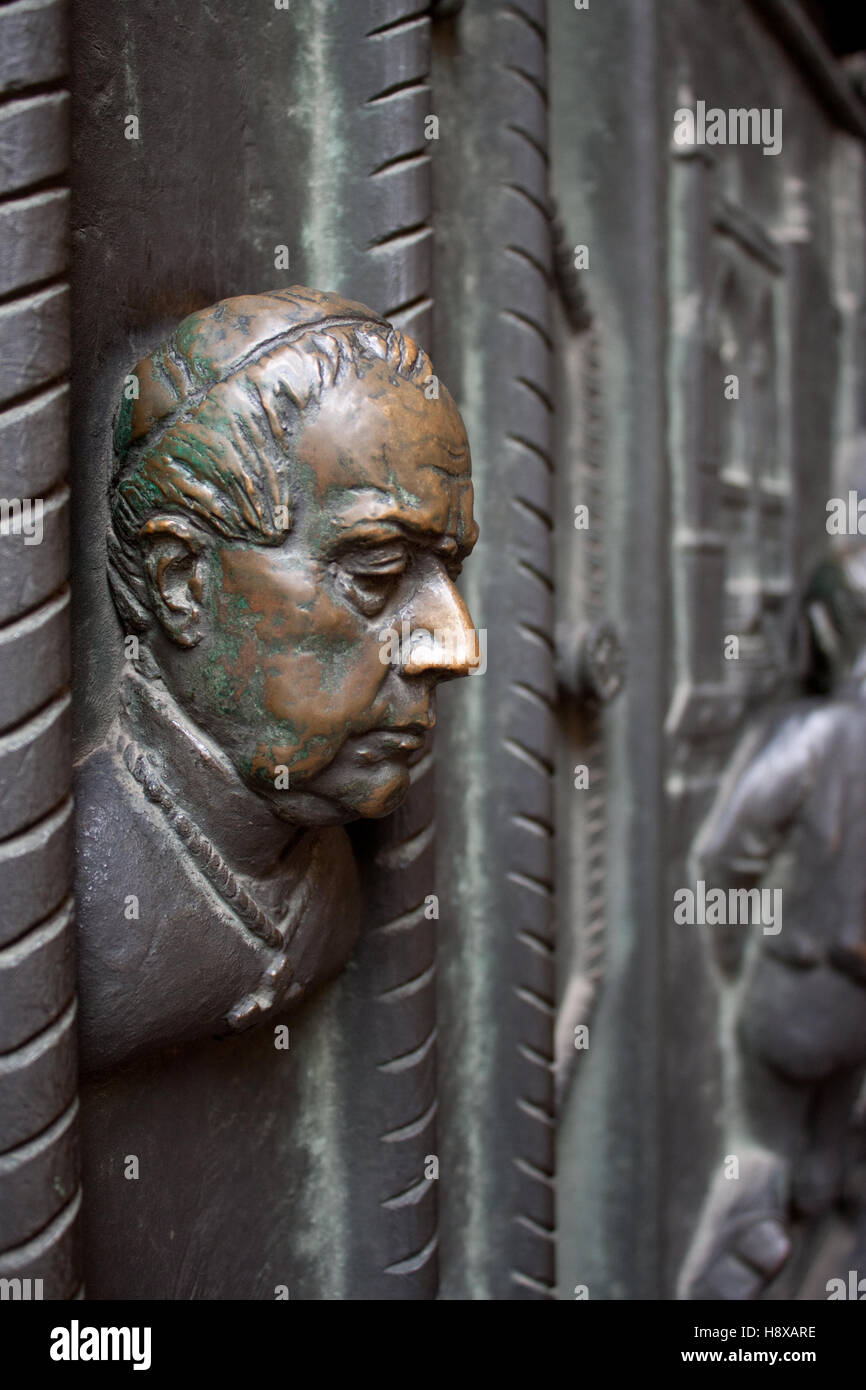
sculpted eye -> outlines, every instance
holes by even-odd
[[[366,550],[357,550],[344,555],[337,566],[340,585],[356,605],[368,616],[373,616],[381,610],[405,573],[409,564],[409,554],[406,546],[401,544]]]

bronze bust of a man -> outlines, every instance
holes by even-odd
[[[354,864],[343,821],[389,814],[407,792],[411,766],[435,721],[435,689],[440,680],[466,674],[478,663],[474,628],[453,580],[476,538],[467,438],[458,411],[419,346],[369,309],[331,294],[298,288],[231,299],[191,315],[133,370],[117,420],[110,498],[109,578],[130,654],[109,738],[77,769],[81,1032],[84,1066],[102,1068],[152,1048],[243,1028],[296,1002],[342,967],[355,942],[358,913]]]

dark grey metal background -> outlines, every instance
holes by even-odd
[[[625,693],[611,711],[607,833],[609,930],[604,982],[586,1054],[558,1125],[560,1296],[586,1284],[591,1299],[673,1298],[679,1266],[718,1151],[720,1053],[713,977],[696,933],[672,924],[672,891],[688,881],[685,857],[746,709],[785,689],[793,679],[793,654],[780,646],[766,665],[722,662],[724,590],[732,533],[723,534],[717,422],[724,403],[722,362],[713,353],[713,293],[720,254],[737,256],[775,289],[779,354],[774,387],[790,486],[790,528],[783,546],[789,584],[769,618],[781,636],[792,617],[790,598],[826,546],[825,501],[845,487],[839,465],[847,443],[863,428],[864,335],[862,257],[863,197],[862,112],[838,65],[787,0],[719,5],[710,0],[657,5],[627,0],[576,14],[570,5],[551,5],[552,183],[569,242],[590,245],[591,268],[583,274],[602,351],[607,608],[625,632],[629,670]],[[775,158],[748,147],[677,155],[672,139],[674,111],[699,99],[722,106],[783,108],[784,152]],[[701,723],[682,720],[686,689]],[[723,371],[746,373],[746,350]],[[695,687],[704,682],[705,713]]]

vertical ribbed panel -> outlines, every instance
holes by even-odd
[[[60,0],[23,0],[0,6],[0,501],[7,524],[0,526],[0,1277],[41,1280],[43,1298],[72,1298],[80,1288],[77,1233],[80,1195],[77,1141],[77,1085],[72,881],[70,701],[67,486],[68,289],[65,283],[68,190],[59,185],[67,165],[67,112],[64,7]],[[30,510],[31,542],[18,522],[37,501],[42,507],[41,540]]]
[[[540,0],[518,0],[508,5],[465,6],[444,36],[434,69],[437,99],[447,123],[435,196],[450,233],[437,240],[436,297],[449,300],[437,327],[436,350],[466,420],[472,446],[481,542],[466,569],[464,591],[476,622],[487,628],[488,670],[470,680],[447,729],[440,794],[447,803],[439,849],[449,869],[442,928],[448,975],[442,1040],[449,1160],[446,1291],[452,1297],[550,1298],[554,1282],[554,1134],[552,1074],[554,1003],[553,866],[553,792],[554,726],[552,372],[550,310],[552,251],[548,181],[546,11]]]
[[[582,759],[591,771],[590,789],[582,802],[581,851],[581,879],[578,886],[580,931],[575,969],[582,982],[586,1006],[584,1016],[569,1018],[573,1036],[568,1040],[571,1064],[581,1059],[575,1057],[573,1026],[588,1022],[603,972],[608,910],[606,848],[608,790],[606,784],[607,748],[601,709],[590,704],[583,712],[585,746]],[[601,394],[601,348],[597,331],[591,329],[585,346],[582,413],[583,456],[579,462],[582,485],[581,499],[587,503],[592,523],[584,538],[584,618],[589,625],[606,620],[608,595],[606,583],[605,548],[609,542],[604,503],[604,418]]]
[[[437,1181],[425,1177],[425,1157],[436,1154],[436,919],[425,915],[425,899],[434,892],[433,757],[429,752],[413,770],[413,784],[403,807],[380,823],[356,826],[352,831],[362,879],[362,933],[358,948],[340,984],[339,1077],[349,1180],[348,1209],[354,1214],[346,1251],[348,1296],[364,1299],[431,1299],[437,1293]],[[304,272],[308,284],[335,289],[383,313],[424,347],[430,345],[432,252],[430,147],[424,133],[429,113],[430,22],[426,0],[364,0],[353,5],[324,3],[316,17],[312,51],[323,54],[323,71],[341,72],[335,112],[312,161],[322,166],[328,206],[311,207],[311,222],[324,230],[310,245]]]
[[[504,482],[512,508],[510,567],[503,577],[510,615],[499,619],[513,623],[515,644],[505,696],[502,736],[502,799],[495,808],[501,820],[501,889],[509,935],[505,991],[510,992],[514,1031],[507,1030],[506,1076],[512,1105],[511,1150],[514,1172],[508,1185],[513,1225],[509,1276],[511,1297],[548,1297],[554,1282],[554,1136],[552,1090],[554,980],[553,965],[553,817],[554,699],[551,398],[552,373],[548,294],[539,283],[539,268],[549,275],[551,254],[546,147],[546,60],[544,40],[544,6],[525,0],[498,13],[505,111],[500,134],[511,174],[501,194],[504,275],[498,298],[501,329],[497,344],[505,397],[500,429]]]
[[[374,996],[375,1052],[374,1092],[378,1095],[380,1173],[378,1198],[382,1215],[382,1271],[399,1297],[434,1298],[438,1287],[437,1230],[437,1182],[425,1177],[425,1156],[436,1152],[436,922],[424,916],[424,898],[435,890],[433,753],[413,768],[412,788],[400,813],[372,832],[371,855],[363,880],[364,921],[370,930],[363,943],[378,987]],[[381,86],[369,100],[380,134],[370,186],[381,232],[373,235],[369,254],[383,285],[375,305],[426,348],[431,334],[432,248],[430,156],[422,127],[429,103],[430,20],[412,0],[374,2],[371,9],[377,21],[367,42],[381,52]],[[401,155],[393,156],[395,127],[401,131]]]
[[[432,753],[414,768],[411,793],[398,813],[361,835],[363,936],[357,959],[372,990],[360,1013],[365,1031],[363,1098],[376,1127],[375,1169],[368,1189],[380,1208],[374,1278],[360,1292],[362,1297],[434,1298],[438,1287],[436,1181],[425,1178],[425,1155],[436,1153],[435,963],[437,922],[424,917],[424,898],[434,891],[434,818]],[[376,84],[367,97],[364,154],[368,169],[367,263],[355,292],[427,348],[430,340],[432,249],[430,158],[424,136],[424,119],[429,110],[430,21],[416,0],[372,0],[368,7],[367,66]]]

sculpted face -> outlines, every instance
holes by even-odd
[[[453,580],[476,538],[468,446],[460,416],[446,391],[431,401],[417,385],[392,376],[382,363],[326,391],[300,436],[290,529],[282,546],[214,542],[202,553],[196,584],[177,571],[195,596],[196,643],[170,659],[169,682],[197,722],[218,741],[245,780],[287,820],[322,825],[361,816],[378,817],[392,811],[408,789],[410,762],[418,756],[435,721],[435,688],[440,680],[467,674],[478,662],[477,636]]]

